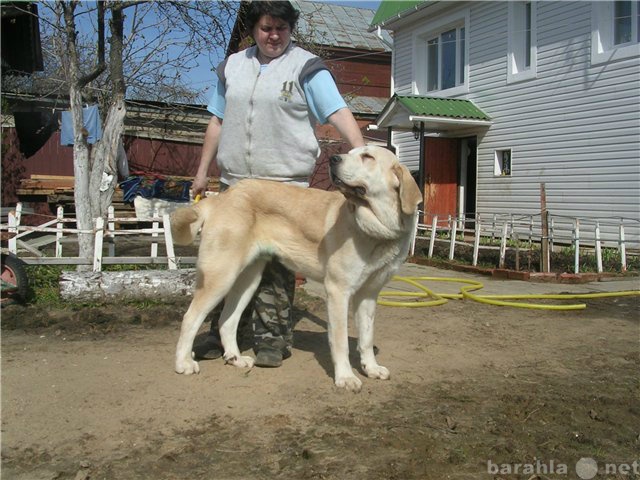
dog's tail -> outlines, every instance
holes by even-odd
[[[188,207],[180,208],[172,212],[170,219],[171,221],[171,231],[174,243],[178,245],[190,245],[194,241],[197,234],[204,222],[203,205],[208,201],[204,200],[197,204]]]

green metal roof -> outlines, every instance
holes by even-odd
[[[429,131],[451,131],[467,129],[471,127],[487,127],[491,125],[491,118],[470,100],[412,95],[396,95],[389,100],[376,120],[376,125],[380,128],[389,128],[409,130],[422,123]]]
[[[491,118],[469,100],[444,98],[420,96],[403,96],[397,95],[393,97],[413,115],[436,117],[444,117],[464,119],[487,120],[488,122]]]
[[[370,25],[375,26],[386,21],[391,18],[403,12],[411,9],[425,0],[383,0],[380,4]]]

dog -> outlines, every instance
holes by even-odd
[[[196,284],[192,301],[183,319],[176,351],[175,370],[181,374],[199,373],[199,366],[192,356],[193,341],[207,314],[221,301],[225,300],[219,326],[225,361],[233,366],[251,368],[254,362],[252,357],[241,355],[237,344],[236,333],[241,314],[258,287],[265,264],[274,256],[289,269],[323,283],[326,291],[328,312],[328,334],[336,387],[356,392],[361,389],[362,382],[354,373],[349,362],[347,322],[350,306],[353,310],[358,332],[358,348],[363,372],[370,378],[389,379],[389,370],[378,364],[374,354],[373,331],[378,293],[406,258],[412,239],[422,194],[410,173],[390,150],[375,146],[363,146],[329,159],[330,180],[337,190],[329,191],[294,186],[268,180],[248,179],[240,181],[225,192],[172,212],[171,229],[175,244],[186,245],[191,244],[200,230],[201,237],[197,263]]]

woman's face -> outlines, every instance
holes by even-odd
[[[272,17],[268,15],[263,15],[253,28],[253,37],[262,56],[269,60],[279,57],[285,50],[289,44],[291,35],[291,30],[289,24],[285,21],[281,19]]]

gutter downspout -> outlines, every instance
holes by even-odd
[[[379,24],[376,28],[376,35],[380,41],[388,47],[393,51],[393,44],[387,41],[382,35],[382,29],[380,25]]]

